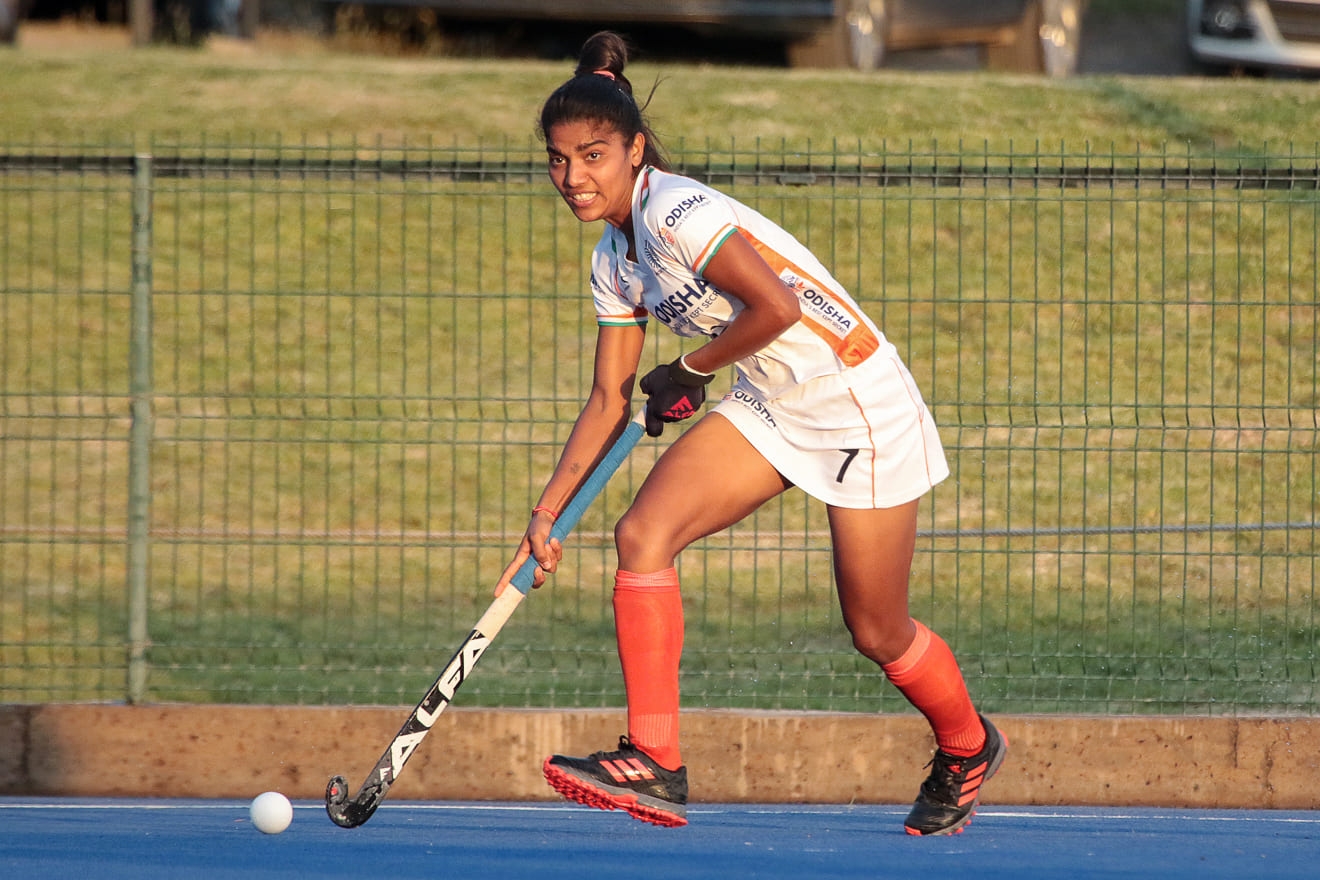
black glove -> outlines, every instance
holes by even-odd
[[[661,435],[664,423],[681,421],[693,416],[706,400],[705,386],[714,379],[714,374],[697,373],[686,367],[680,358],[671,363],[657,367],[641,378],[640,390],[648,396],[645,408],[645,423],[647,435],[657,437]]]

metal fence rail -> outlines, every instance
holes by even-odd
[[[116,699],[304,703],[406,703],[415,698],[482,608],[580,404],[594,336],[584,272],[598,230],[576,223],[546,183],[536,145],[411,146],[154,142],[149,144],[0,144],[0,700]],[[1120,156],[1093,151],[827,147],[802,153],[760,143],[680,144],[677,164],[757,207],[811,245],[901,349],[939,422],[954,475],[923,504],[912,608],[954,645],[978,702],[988,711],[1235,714],[1317,712],[1316,517],[1320,315],[1320,151],[1313,147],[1203,155],[1179,149]],[[850,648],[833,599],[824,510],[793,492],[744,523],[691,549],[680,562],[689,617],[683,687],[685,705],[899,711],[906,705]],[[462,695],[469,705],[592,706],[621,703],[609,608],[609,528],[659,450],[641,447],[574,538],[563,573],[522,608]],[[676,356],[677,340],[655,338],[654,359]]]

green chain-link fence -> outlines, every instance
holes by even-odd
[[[414,702],[486,605],[582,400],[595,336],[585,259],[597,235],[558,204],[536,144],[443,148],[170,142],[70,146],[0,145],[0,701],[139,700],[322,704]],[[954,474],[923,503],[912,610],[954,645],[977,701],[986,711],[1225,714],[1320,711],[1316,555],[1320,165],[1315,149],[1215,156],[1170,149],[1142,155],[1037,150],[1010,154],[938,149],[785,151],[763,143],[679,146],[679,166],[756,206],[812,246],[901,349],[939,422]],[[688,619],[682,693],[687,706],[899,711],[906,704],[850,647],[833,598],[824,508],[793,492],[740,525],[689,550],[680,561]],[[613,564],[608,531],[661,447],[645,440],[573,537],[562,573],[521,608],[458,698],[464,705],[621,706],[609,601]],[[655,338],[654,360],[675,356],[677,340]]]

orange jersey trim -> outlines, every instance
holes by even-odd
[[[879,348],[879,339],[870,329],[862,315],[843,301],[835,301],[853,320],[854,328],[845,336],[841,337],[824,324],[804,312],[800,320],[810,330],[824,341],[846,366],[855,366],[863,362]],[[782,276],[786,269],[811,282],[817,290],[826,291],[831,289],[744,229],[739,229],[777,275]]]

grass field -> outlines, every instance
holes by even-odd
[[[67,39],[47,38],[3,55],[4,138],[71,145],[178,135],[188,138],[299,142],[305,138],[338,143],[518,143],[533,137],[538,103],[572,70],[569,62],[384,56],[331,50],[309,39],[267,33],[253,44],[219,41],[201,50],[159,47],[137,50],[80,37],[75,29]],[[1064,142],[1075,152],[1088,145],[1101,152],[1188,145],[1199,151],[1257,150],[1265,143],[1290,144],[1305,155],[1314,155],[1320,99],[1313,81],[1100,76],[1052,82],[1035,78],[962,73],[885,71],[877,74],[642,63],[630,71],[640,91],[658,86],[650,109],[657,132],[673,147],[759,138],[828,148],[833,142],[943,147],[1054,149]],[[1096,1],[1116,15],[1130,15],[1122,0]]]
[[[537,154],[531,131],[540,99],[566,75],[565,63],[376,57],[286,41],[196,50],[50,46],[4,53],[2,154],[183,152],[223,159],[257,152],[361,158],[365,172],[346,179],[162,178],[154,195],[156,443],[153,476],[152,695],[171,700],[408,702],[480,612],[576,407],[591,339],[583,270],[594,235],[567,216],[543,182],[406,181],[371,174],[371,162],[406,147],[428,157],[456,144],[494,161]],[[734,190],[810,242],[901,347],[939,419],[956,475],[925,509],[913,608],[954,642],[987,709],[1033,711],[1205,711],[1315,707],[1315,531],[1178,532],[1183,525],[1313,521],[1316,501],[1317,201],[1315,192],[1145,188],[937,188],[919,184],[874,189],[735,184]],[[9,171],[0,177],[0,365],[3,390],[0,699],[117,698],[122,688],[127,369],[130,198],[125,179]],[[1308,82],[1088,76],[1065,82],[965,73],[851,73],[640,64],[636,83],[660,82],[652,115],[675,155],[848,155],[1082,163],[1143,154],[1148,162],[1316,164],[1320,93]],[[902,702],[852,657],[833,601],[821,510],[793,496],[685,559],[690,616],[685,692],[703,705],[898,709]],[[535,595],[464,693],[472,704],[614,705],[619,698],[608,606],[609,551],[602,537],[656,452],[640,450],[586,527],[568,582]]]

